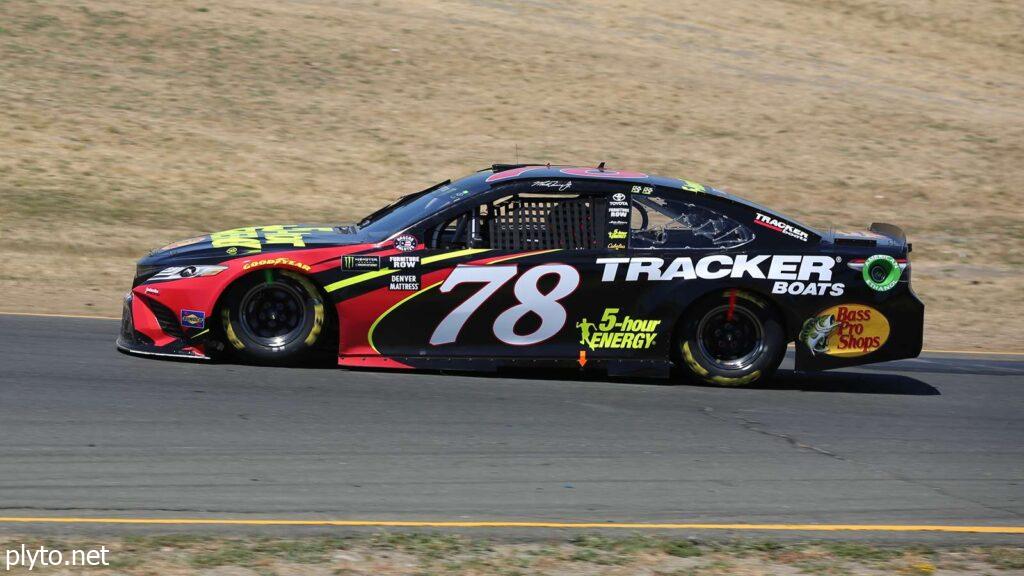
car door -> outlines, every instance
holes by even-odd
[[[516,181],[486,193],[470,208],[442,215],[423,229],[427,244],[413,272],[420,288],[379,320],[373,341],[382,355],[429,357],[537,357],[576,358],[585,339],[581,333],[601,317],[602,304],[611,294],[601,279],[600,258],[625,250],[626,225],[609,225],[611,203],[621,203],[620,209],[628,209],[627,187],[621,183],[594,182],[576,179]],[[608,236],[613,229],[622,231]]]
[[[692,299],[713,288],[713,284],[707,283],[690,273],[689,267],[703,257],[741,249],[752,241],[753,233],[720,206],[689,192],[659,186],[633,185],[629,192],[628,250],[624,254],[602,259],[601,279],[617,297],[612,299],[618,305],[602,310],[602,316],[606,321],[596,326],[598,333],[610,328],[619,332],[633,332],[616,336],[599,335],[599,343],[611,346],[625,346],[622,356],[661,359],[671,356],[670,339],[682,310]]]

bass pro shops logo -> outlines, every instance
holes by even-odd
[[[812,355],[824,354],[829,356],[846,357],[856,357],[868,354],[881,348],[887,340],[890,332],[888,320],[877,310],[868,306],[856,304],[845,304],[832,307],[805,321],[799,337],[800,341],[806,345]]]
[[[580,344],[586,346],[591,350],[606,349],[648,349],[653,345],[657,336],[656,332],[662,320],[638,319],[632,318],[628,315],[620,319],[618,315],[620,308],[605,308],[600,323],[589,322],[586,317],[575,324],[581,333]]]

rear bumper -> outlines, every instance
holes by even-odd
[[[116,341],[116,348],[122,352],[141,355],[208,360],[202,344],[196,336],[190,338],[182,330],[167,326],[167,320],[161,321],[153,309],[151,304],[129,291],[124,298],[120,333]]]
[[[861,308],[868,307],[884,316],[888,327],[887,335],[882,345],[866,354],[850,356],[833,355],[819,352],[813,353],[805,340],[801,336],[796,339],[796,369],[801,370],[823,370],[917,357],[921,352],[923,344],[924,312],[924,305],[907,283],[906,289],[899,294],[874,301],[866,298],[849,304],[849,306]],[[857,337],[870,337],[879,333],[870,330],[865,333],[858,333]]]

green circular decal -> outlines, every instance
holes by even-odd
[[[862,272],[862,276],[866,284],[875,291],[887,291],[893,288],[900,279],[902,272],[897,261],[893,257],[886,255],[873,255],[865,260]],[[871,272],[872,268],[881,266],[886,273],[883,279],[878,281],[872,278]]]

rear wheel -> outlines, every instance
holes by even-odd
[[[325,317],[324,302],[319,291],[308,278],[293,272],[277,269],[267,269],[262,272],[245,277],[228,289],[221,310],[222,327],[230,350],[244,360],[263,363],[288,364],[305,358],[316,349],[323,335]]]
[[[723,386],[739,386],[767,380],[774,374],[784,356],[786,343],[782,322],[778,315],[768,303],[759,297],[739,290],[729,290],[722,294],[699,302],[688,310],[675,343],[677,355],[676,362],[690,377],[706,383]]]

